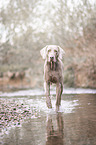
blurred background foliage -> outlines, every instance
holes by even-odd
[[[0,86],[7,87],[43,87],[43,61],[40,55],[40,51],[45,45],[52,44],[60,45],[64,49],[66,53],[64,57],[64,85],[68,87],[87,87],[96,88],[96,1],[94,0],[45,0],[9,0],[3,1],[5,0],[0,0]]]

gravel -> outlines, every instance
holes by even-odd
[[[29,106],[31,105],[27,104],[27,100],[15,98],[16,99],[12,98],[11,99],[5,98],[0,98],[0,133],[3,134],[7,132],[9,128],[10,129],[11,127],[20,126],[21,126],[25,119],[32,118],[35,114],[36,116],[36,109]]]

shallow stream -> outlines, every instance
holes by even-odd
[[[86,89],[68,89],[63,92],[60,111],[56,114],[55,107],[55,90],[51,91],[52,96],[51,97],[53,108],[49,110],[46,106],[46,98],[44,94],[44,91],[36,90],[25,90],[13,92],[0,92],[0,101],[4,103],[15,102],[15,104],[24,104],[31,112],[29,116],[25,118],[24,119],[19,125],[11,125],[9,130],[7,125],[3,127],[3,131],[2,128],[2,122],[1,125],[1,131],[0,144],[5,145],[95,145],[96,143],[96,90]],[[0,106],[0,107],[2,111],[1,104]],[[17,110],[18,113],[18,111],[15,106],[16,111]],[[9,109],[10,111],[10,106]]]

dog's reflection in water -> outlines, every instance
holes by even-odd
[[[47,127],[47,136],[46,145],[64,145],[64,123],[62,113],[58,112],[56,115],[56,116],[55,120],[53,116],[55,115],[51,116],[53,115],[48,116],[47,125],[46,129]]]

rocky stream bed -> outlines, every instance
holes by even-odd
[[[8,131],[11,127],[19,126],[23,123],[25,119],[32,118],[32,116],[36,115],[36,111],[34,107],[34,109],[31,109],[31,108],[27,103],[25,100],[13,98],[9,99],[3,98],[4,99],[0,98],[0,129],[1,135]]]

